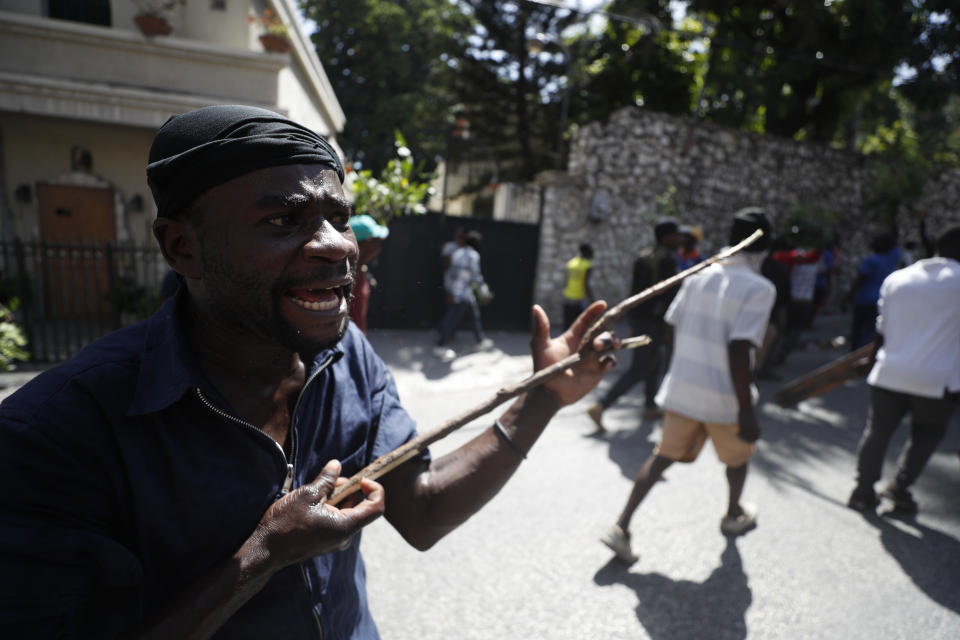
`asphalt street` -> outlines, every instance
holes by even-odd
[[[591,437],[592,425],[584,411],[592,396],[560,412],[507,486],[482,511],[427,552],[415,551],[382,519],[362,534],[371,606],[384,640],[742,639],[955,640],[960,638],[960,414],[955,414],[947,436],[913,490],[922,510],[916,518],[901,518],[883,512],[867,518],[844,506],[852,486],[856,448],[867,412],[868,392],[862,379],[785,410],[768,401],[772,392],[784,383],[845,353],[829,346],[829,338],[846,333],[848,317],[820,317],[808,348],[793,353],[781,370],[783,382],[762,381],[759,413],[765,431],[747,481],[745,499],[759,506],[759,527],[742,537],[728,540],[718,529],[727,496],[723,470],[709,445],[694,464],[672,466],[638,511],[632,527],[641,559],[629,568],[616,561],[597,537],[615,520],[632,485],[633,475],[656,444],[660,423],[641,421],[642,387],[637,387],[604,415],[610,435]],[[394,372],[404,405],[425,430],[491,397],[497,389],[531,373],[527,334],[491,333],[495,348],[477,352],[458,342],[459,357],[448,363],[433,355],[433,332],[371,330],[369,339]],[[489,426],[499,409],[431,447],[440,456]],[[33,375],[30,370],[0,375],[0,400]],[[888,480],[908,431],[904,424],[891,442],[885,472]],[[611,384],[619,372],[608,373],[599,390]]]
[[[745,499],[759,506],[759,527],[742,537],[727,539],[718,530],[727,495],[723,469],[709,445],[694,464],[672,466],[636,514],[632,531],[642,558],[630,568],[618,563],[597,538],[621,510],[637,469],[656,444],[660,423],[641,421],[642,394],[639,386],[604,415],[611,435],[591,438],[592,425],[584,411],[592,396],[560,412],[505,489],[477,515],[426,553],[413,550],[384,520],[373,524],[363,533],[371,606],[384,640],[496,639],[864,639],[960,639],[960,415],[955,415],[949,433],[913,490],[922,510],[916,518],[899,518],[882,510],[868,518],[844,506],[852,486],[856,448],[867,413],[868,389],[861,379],[785,410],[768,401],[772,392],[785,382],[846,353],[829,346],[829,338],[846,333],[848,318],[841,316],[819,318],[808,347],[793,354],[780,370],[783,382],[761,382],[759,413],[765,430],[747,482]],[[425,430],[492,396],[496,389],[530,374],[526,334],[492,334],[495,350],[469,352],[446,364],[431,354],[433,336],[427,332],[371,331],[370,339],[394,372],[404,404]],[[489,425],[496,411],[433,446],[434,455],[442,455]],[[887,480],[908,433],[904,424],[893,439],[887,458]],[[605,377],[601,389],[615,380],[616,370]]]

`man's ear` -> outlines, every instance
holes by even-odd
[[[188,223],[159,216],[153,223],[153,232],[165,260],[172,269],[186,278],[200,279],[202,271],[199,242],[196,230]]]

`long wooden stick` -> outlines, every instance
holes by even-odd
[[[580,344],[577,352],[535,373],[522,381],[503,387],[492,397],[429,431],[424,432],[392,451],[380,457],[358,472],[332,493],[327,503],[334,506],[351,494],[359,490],[360,481],[364,478],[376,479],[419,454],[431,444],[443,438],[510,399],[514,398],[556,376],[572,366],[591,357],[598,358],[617,349],[613,346],[602,351],[595,350],[592,346],[593,340],[631,309],[644,302],[665,292],[685,279],[719,261],[724,260],[748,247],[764,234],[758,230],[741,242],[622,301],[605,312],[587,332]],[[633,348],[649,342],[649,338],[643,335],[640,339],[622,340],[620,348]]]
[[[774,392],[771,399],[782,407],[794,407],[803,400],[823,394],[839,386],[848,380],[862,376],[858,369],[869,362],[876,350],[876,343],[871,343],[828,363],[807,374],[793,380]]]

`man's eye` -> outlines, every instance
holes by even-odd
[[[275,216],[267,220],[268,223],[274,226],[281,227],[285,227],[296,226],[298,223],[297,216],[290,214],[284,214],[282,215]]]
[[[337,227],[344,227],[348,225],[350,217],[351,217],[349,213],[345,213],[339,214],[332,215],[327,218],[329,222],[333,225]]]

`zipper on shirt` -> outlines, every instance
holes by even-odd
[[[216,414],[246,429],[258,433],[257,437],[264,437],[274,444],[279,451],[287,468],[287,473],[282,488],[282,493],[288,493],[292,488],[295,476],[293,463],[296,459],[297,440],[296,435],[296,427],[298,411],[308,385],[323,371],[329,366],[334,359],[332,354],[315,370],[305,382],[299,394],[295,404],[290,427],[291,447],[291,453],[289,461],[282,447],[271,437],[255,426],[241,419],[227,413],[213,405],[202,393],[198,386],[195,390],[196,395],[203,405]],[[320,616],[316,609],[311,606],[311,611],[316,627],[319,640],[323,640],[324,634]],[[300,574],[307,592],[310,593],[309,581],[303,563],[299,563]]]
[[[293,464],[288,462],[287,465],[287,475],[282,488],[282,493],[288,493],[291,489],[294,477],[294,468]]]
[[[282,446],[271,437],[255,426],[222,410],[217,407],[206,398],[198,387],[195,387],[195,394],[202,404],[217,415],[243,427],[244,429],[255,433],[257,438],[265,438],[274,445],[279,452],[283,460],[284,465],[288,467],[288,476],[292,467],[288,461]]]
[[[319,640],[323,640],[324,636],[320,615],[312,605],[311,608],[311,612],[313,616],[316,627]],[[308,593],[310,593],[309,583],[303,563],[299,563],[299,567],[301,576]]]
[[[310,376],[305,382],[298,395],[293,411],[291,423],[291,429],[295,428],[300,405],[307,388],[317,376],[329,366],[334,359],[334,355],[330,355]],[[296,442],[295,436],[290,446],[292,454],[295,450]],[[295,459],[295,456],[290,456]]]
[[[334,359],[331,354],[307,380],[300,391],[296,402],[290,426],[291,454],[289,460],[282,446],[271,437],[255,426],[218,408],[204,396],[199,387],[194,388],[196,395],[203,405],[219,416],[241,426],[246,430],[255,432],[259,438],[265,438],[271,442],[279,452],[287,469],[287,473],[282,486],[282,491],[287,494],[292,488],[295,474],[294,463],[296,459],[297,444],[296,431],[296,418],[299,407],[307,387]]]

